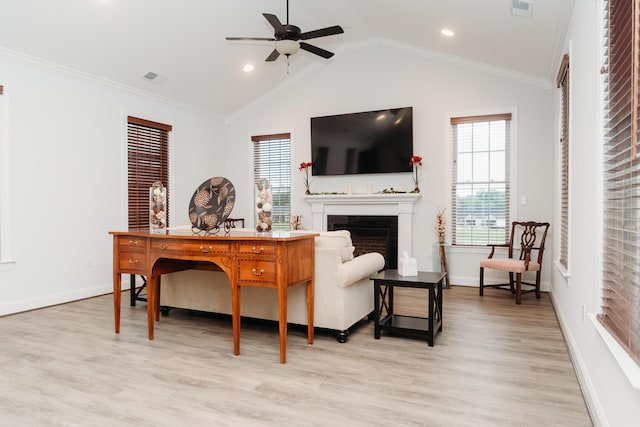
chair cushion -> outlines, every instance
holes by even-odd
[[[503,258],[492,258],[480,261],[480,266],[484,268],[488,268],[517,273],[522,273],[526,271],[540,271],[540,264],[534,261],[530,261],[527,269],[525,269],[524,261],[515,259]]]
[[[321,232],[320,235],[315,237],[315,246],[321,248],[332,248],[339,249],[340,255],[343,262],[354,260],[354,247],[348,230],[338,230],[336,231]]]

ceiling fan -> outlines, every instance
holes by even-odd
[[[281,54],[288,57],[301,49],[305,50],[309,52],[327,59],[332,57],[334,53],[302,41],[322,37],[344,33],[344,30],[338,25],[306,32],[302,33],[300,27],[289,24],[289,1],[287,0],[286,4],[287,12],[286,24],[282,24],[276,15],[265,13],[262,14],[274,29],[274,38],[248,37],[226,37],[225,40],[236,41],[275,41],[275,48],[266,59],[267,62],[275,61]]]

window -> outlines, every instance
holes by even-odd
[[[561,64],[557,80],[557,84],[561,91],[560,143],[561,176],[560,201],[560,252],[558,262],[567,272],[568,268],[569,226],[569,133],[569,56],[565,54]]]
[[[639,14],[636,1],[610,0],[604,2],[604,64],[602,68],[604,93],[603,185],[603,225],[601,311],[597,319],[640,366],[640,241],[638,231],[640,223],[640,163],[636,157],[638,130],[638,28]]]
[[[490,243],[501,244],[507,242],[510,230],[509,207],[510,188],[509,173],[511,114],[493,115],[451,118],[453,140],[452,189],[452,244],[457,245],[485,245]]]
[[[128,127],[128,224],[129,228],[149,228],[149,189],[155,181],[160,181],[167,189],[167,202],[169,198],[169,187],[168,136],[172,126],[133,117],[127,117]],[[169,211],[167,207],[167,225],[169,225]]]
[[[289,222],[291,207],[291,141],[289,133],[271,135],[253,136],[254,172],[254,183],[261,179],[265,179],[270,183],[273,206],[272,211],[273,230],[290,230],[291,226]],[[254,186],[255,193],[258,187]]]

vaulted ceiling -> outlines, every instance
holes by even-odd
[[[311,66],[330,66],[361,44],[390,41],[440,55],[450,56],[524,74],[534,79],[553,81],[560,55],[561,44],[574,0],[535,0],[530,3],[531,16],[527,18],[512,14],[512,0],[290,0],[288,21],[306,31],[336,25],[343,26],[344,34],[308,40],[312,44],[336,53],[329,61],[303,50],[290,57],[288,66],[284,56],[273,62],[264,61],[275,45],[267,41],[226,41],[225,36],[273,37],[274,31],[262,14],[273,13],[285,24],[287,15],[286,0],[3,0],[0,15],[0,53],[22,57],[28,57],[162,97],[223,116],[233,113],[294,75]],[[439,31],[445,27],[455,31],[455,36],[447,39]],[[155,81],[142,78],[150,72],[160,75]],[[252,72],[243,72],[243,66],[250,63],[256,66]]]

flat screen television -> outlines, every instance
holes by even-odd
[[[398,108],[311,118],[312,174],[318,176],[327,175],[366,174],[412,172],[412,167],[409,163],[413,150],[412,107]]]

